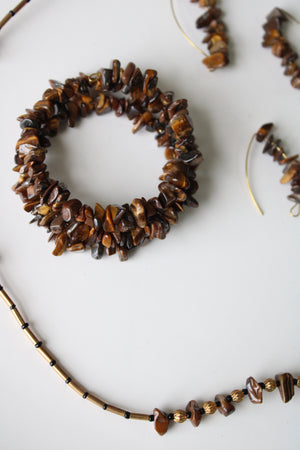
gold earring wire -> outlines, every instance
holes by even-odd
[[[248,146],[246,157],[245,168],[246,180],[249,193],[252,200],[255,206],[261,215],[263,215],[264,214],[262,210],[258,204],[255,198],[251,188],[249,179],[248,170],[248,164],[250,151],[254,140],[257,134],[256,132],[252,137]]]
[[[198,51],[206,57],[208,57],[208,55],[191,40],[185,32],[179,22],[175,12],[173,0],[170,0],[170,4],[173,16],[176,23],[179,29],[187,41]]]
[[[29,0],[22,0],[21,2],[16,5],[13,9],[8,12],[0,22],[0,30],[2,29],[4,25],[28,3],[31,1]]]

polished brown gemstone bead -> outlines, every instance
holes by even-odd
[[[83,223],[82,223],[78,225],[72,233],[70,233],[70,238],[71,242],[82,242],[86,241],[89,237],[90,230],[89,226]]]
[[[185,136],[192,133],[193,129],[192,123],[190,118],[187,114],[186,110],[184,110],[184,111],[176,113],[172,118],[169,123],[176,136]]]
[[[217,19],[219,18],[221,14],[221,10],[217,8],[211,7],[213,8],[208,9],[205,13],[198,18],[196,22],[196,27],[198,28],[202,28],[208,26],[213,19]]]
[[[174,185],[182,189],[188,189],[190,185],[190,183],[183,173],[178,170],[179,171],[174,171],[171,173],[165,173],[159,177],[159,179],[165,181]]]
[[[128,260],[128,252],[126,248],[125,247],[121,247],[117,246],[117,250],[120,261],[123,262]]]
[[[121,77],[122,82],[126,85],[128,84],[135,70],[135,64],[131,62],[126,66],[126,67]]]
[[[279,374],[275,376],[275,379],[279,384],[278,388],[283,402],[286,403],[291,400],[294,395],[294,383],[293,376],[289,373],[282,373],[284,374]]]
[[[103,224],[103,228],[105,232],[112,232],[115,230],[115,226],[113,220],[114,220],[113,216],[115,217],[117,212],[117,208],[116,208],[111,205],[108,205],[106,209],[106,213],[105,218]]]
[[[291,163],[287,165],[287,168],[284,175],[283,176],[280,181],[283,184],[285,184],[291,181],[297,173],[299,171],[299,167],[293,162],[291,162]]]
[[[289,62],[286,66],[284,71],[284,75],[288,76],[292,76],[295,73],[298,68],[297,64],[294,62]]]
[[[154,419],[154,427],[158,434],[163,435],[167,432],[169,424],[169,420],[167,415],[165,412],[158,410],[160,409],[155,408],[153,411]]]
[[[222,52],[218,52],[206,57],[202,60],[203,64],[205,64],[208,69],[208,70],[213,71],[219,68],[221,68],[227,65],[228,63],[228,58],[226,54]]]
[[[103,255],[104,249],[102,243],[98,242],[93,245],[92,244],[91,250],[91,254],[93,258],[97,259],[101,259]]]
[[[116,84],[117,82],[118,84],[120,73],[120,61],[116,59],[114,60],[113,60],[112,77],[112,83]]]
[[[78,243],[74,244],[68,247],[67,250],[72,252],[77,251],[85,250],[84,249],[85,247],[83,243]]]
[[[290,50],[290,49],[289,45],[285,42],[283,42],[279,41],[272,46],[272,51],[273,55],[281,58],[287,54]]]
[[[95,109],[96,113],[99,115],[106,111],[109,111],[111,108],[109,97],[104,94],[105,93],[100,93],[99,97],[96,98]]]
[[[77,215],[82,205],[82,203],[77,199],[73,199],[65,202],[62,207],[62,212],[61,212],[63,219],[67,222],[68,222]]]
[[[223,415],[226,417],[231,414],[235,411],[235,409],[234,405],[230,402],[228,402],[228,401],[224,395],[219,394],[215,396],[215,400],[216,404],[220,404],[218,407],[218,411]]]
[[[135,123],[134,127],[132,129],[132,133],[136,133],[139,129],[148,123],[153,117],[151,113],[147,111],[141,115]]]
[[[164,239],[166,236],[161,222],[159,221],[155,221],[151,223],[151,229],[150,240],[154,239],[152,238]]]
[[[259,142],[263,142],[272,128],[273,127],[273,123],[268,123],[263,125],[262,125],[256,134],[256,140]]]
[[[137,227],[136,229],[132,230],[131,231],[131,235],[134,247],[140,244],[144,241],[145,233],[144,229]]]
[[[99,224],[102,224],[102,222],[105,216],[105,210],[100,204],[96,203],[95,206],[95,216],[99,222]]]
[[[58,235],[57,236],[55,242],[56,244],[54,249],[52,253],[55,256],[61,256],[67,247],[68,241],[68,237],[66,232],[63,232]]]
[[[148,91],[155,87],[157,83],[157,71],[152,69],[147,69],[145,73],[144,80],[143,89],[143,93],[147,95]]]
[[[249,377],[246,382],[246,387],[248,391],[248,396],[251,402],[254,403],[262,403],[262,388],[259,384],[253,377]]]
[[[195,400],[191,400],[187,405],[186,408],[186,410],[189,414],[190,412],[190,420],[191,422],[194,427],[198,427],[201,421],[202,415],[201,417],[200,408],[198,404]]]
[[[37,102],[36,102],[34,106],[34,109],[37,110],[41,109],[44,110],[49,120],[54,114],[55,113],[55,109],[54,106],[50,101],[46,100],[41,100]]]
[[[140,199],[135,198],[132,202],[130,206],[131,211],[134,217],[136,222],[139,227],[144,228],[146,225],[146,219],[145,208],[144,206],[145,202]]]
[[[109,233],[105,233],[102,238],[102,243],[104,247],[109,248],[111,246],[112,240],[111,235]]]

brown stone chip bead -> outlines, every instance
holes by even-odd
[[[265,138],[266,138],[273,126],[273,123],[269,123],[262,125],[256,134],[256,140],[259,142],[263,142]]]
[[[207,9],[196,21],[196,28],[205,29],[206,35],[202,42],[207,44],[210,55],[205,57],[202,62],[207,67],[210,72],[226,66],[229,62],[228,53],[228,44],[229,40],[226,34],[225,25],[221,19],[222,13],[221,9],[216,7],[217,1],[215,0],[199,0],[198,5]]]
[[[163,435],[167,432],[169,424],[169,420],[167,415],[166,413],[159,410],[160,409],[155,408],[153,411],[154,419],[154,427],[158,434],[162,436]]]
[[[286,403],[291,400],[294,395],[294,383],[293,376],[289,373],[284,373],[282,374],[276,375],[275,378],[276,382],[279,384],[278,388],[283,402]]]
[[[298,56],[296,52],[292,50],[291,46],[283,34],[283,23],[288,21],[288,15],[284,11],[279,8],[274,8],[267,17],[267,22],[263,24],[264,33],[262,45],[264,47],[271,47],[272,54],[282,59],[282,66],[285,66],[284,74],[292,77],[291,84],[294,88],[300,89],[300,69],[296,62],[298,58]]]
[[[219,68],[225,67],[228,63],[228,60],[226,55],[227,54],[218,52],[204,58],[202,62],[207,67],[209,71],[214,71]]]
[[[81,73],[77,78],[68,78],[64,83],[50,80],[51,88],[45,91],[41,100],[35,103],[33,109],[20,116],[21,136],[16,145],[15,166],[13,170],[19,172],[19,178],[13,189],[20,197],[24,204],[24,209],[34,215],[34,222],[51,232],[50,237],[56,244],[53,254],[59,256],[67,249],[71,252],[89,248],[94,259],[100,259],[105,251],[106,255],[118,254],[121,261],[127,260],[129,251],[142,244],[145,240],[164,239],[172,224],[177,223],[179,214],[187,206],[197,206],[197,201],[192,197],[198,188],[195,171],[202,160],[202,156],[195,142],[192,123],[188,110],[188,103],[186,99],[174,99],[172,91],[163,92],[157,87],[158,79],[157,70],[147,69],[144,73],[130,61],[123,70],[119,61],[114,59],[112,68],[102,69],[90,76]],[[142,197],[121,205],[108,205],[104,207],[97,203],[94,208],[82,203],[79,199],[70,198],[70,193],[64,184],[52,179],[47,169],[46,160],[47,149],[51,144],[47,137],[56,135],[62,125],[75,126],[80,118],[86,117],[94,111],[99,114],[113,110],[118,118],[125,114],[133,123],[132,133],[135,133],[143,129],[154,133],[158,145],[173,150],[166,153],[168,161],[164,167],[156,196],[148,200]],[[218,41],[218,37],[214,35],[213,42]],[[215,11],[211,14],[215,17],[219,14]]]
[[[219,394],[215,396],[215,401],[218,406],[219,403],[218,410],[219,412],[226,417],[231,414],[235,411],[235,408],[233,404],[227,400],[225,396],[220,394]]]
[[[259,384],[253,377],[249,377],[246,382],[246,387],[248,391],[248,396],[251,402],[254,403],[262,403],[263,399],[262,398],[262,388]]]
[[[198,427],[201,421],[202,416],[200,410],[200,408],[198,404],[195,400],[191,400],[187,405],[186,408],[187,413],[191,414],[190,415],[190,420],[192,424],[194,427]]]

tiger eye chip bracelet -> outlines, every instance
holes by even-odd
[[[206,401],[200,406],[195,400],[191,400],[187,405],[185,410],[180,409],[168,414],[157,408],[154,409],[152,414],[146,414],[131,412],[110,404],[91,393],[74,379],[69,373],[60,366],[56,359],[48,350],[41,340],[36,336],[20,313],[15,303],[9,296],[4,289],[0,284],[0,296],[8,307],[18,324],[32,343],[39,353],[56,373],[62,378],[65,383],[84,399],[86,399],[105,410],[123,417],[126,419],[133,419],[154,422],[154,427],[158,434],[163,435],[167,432],[170,423],[182,423],[189,419],[194,427],[198,427],[204,415],[213,415],[217,410],[226,417],[235,411],[235,407],[232,403],[239,403],[247,396],[252,403],[259,404],[263,402],[263,390],[271,392],[278,388],[282,401],[286,403],[291,400],[294,395],[294,386],[300,387],[300,377],[295,378],[289,373],[278,374],[274,378],[268,378],[262,382],[257,382],[253,377],[249,377],[246,381],[246,387],[243,389],[235,389],[228,395],[224,395],[220,394],[216,395],[214,401]]]
[[[35,215],[32,221],[46,228],[50,233],[50,239],[55,241],[54,255],[61,255],[65,250],[74,251],[90,248],[92,256],[97,259],[101,258],[104,250],[109,256],[117,252],[121,261],[126,261],[128,251],[142,244],[144,240],[164,239],[172,224],[177,222],[179,212],[183,211],[185,206],[197,207],[198,203],[193,195],[197,190],[196,169],[202,160],[202,154],[198,151],[193,132],[193,126],[187,108],[188,104],[186,99],[173,100],[173,91],[163,92],[157,87],[158,78],[156,70],[146,70],[144,74],[131,62],[122,70],[119,60],[114,60],[111,69],[103,69],[90,76],[82,74],[78,77],[67,79],[64,84],[56,81],[50,81],[51,87],[45,91],[41,100],[35,103],[34,107],[18,118],[22,131],[21,136],[16,145],[15,166],[14,171],[19,172],[19,180],[12,188],[20,197],[24,203],[24,210]],[[51,178],[44,162],[50,142],[48,138],[56,135],[62,123],[74,128],[78,117],[85,117],[94,110],[99,115],[111,110],[115,111],[117,117],[125,115],[134,122],[133,133],[144,127],[147,131],[155,132],[158,146],[166,147],[165,154],[167,161],[160,177],[159,194],[151,199],[135,198],[130,204],[101,206],[97,202],[94,209],[75,198],[70,199],[70,192],[64,184]],[[112,95],[120,91],[124,93],[123,97]]]
[[[281,65],[285,68],[284,75],[291,76],[291,85],[295,88],[300,89],[300,68],[297,64],[298,54],[294,51],[289,43],[285,38],[282,30],[284,22],[291,16],[284,11],[276,7],[267,17],[267,22],[263,25],[264,33],[262,47],[271,47],[272,53],[276,56],[283,59]]]
[[[224,67],[229,64],[228,51],[228,44],[229,40],[226,34],[226,28],[224,23],[220,18],[222,15],[222,10],[216,7],[217,0],[189,0],[193,3],[198,3],[200,7],[206,7],[206,12],[199,17],[196,22],[196,27],[199,28],[204,29],[207,35],[205,37],[202,42],[207,44],[210,55],[204,58],[202,62],[211,71]]]

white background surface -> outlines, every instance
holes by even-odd
[[[291,87],[277,59],[261,46],[262,22],[274,6],[279,6],[300,17],[300,7],[296,1],[286,0],[277,5],[271,0],[239,1],[229,0],[222,3],[232,45],[232,65],[213,74],[207,72],[198,53],[185,41],[173,21],[168,1],[63,1],[33,1],[0,32],[1,205],[0,272],[2,281],[33,328],[68,371],[90,391],[110,402],[130,410],[150,413],[154,407],[169,411],[184,407],[191,398],[202,402],[244,386],[246,378],[251,375],[260,380],[284,371],[299,375],[299,219],[289,217],[288,187],[280,185],[281,169],[257,146],[252,153],[250,174],[254,190],[266,214],[260,217],[249,199],[244,174],[245,153],[250,137],[263,122],[276,122],[276,136],[281,137],[290,155],[299,149],[299,92]],[[44,229],[28,224],[31,217],[22,210],[22,204],[10,189],[17,177],[12,170],[15,143],[20,133],[15,118],[41,97],[50,77],[61,81],[82,71],[89,73],[110,65],[113,58],[119,58],[124,66],[132,60],[142,69],[155,68],[159,73],[159,88],[176,91],[176,98],[187,98],[199,146],[206,159],[198,174],[200,208],[186,212],[164,241],[156,241],[136,251],[126,263],[120,263],[116,255],[96,262],[88,254],[68,254],[55,259]],[[278,392],[265,393],[263,405],[255,406],[246,399],[232,416],[225,418],[219,414],[204,419],[197,430],[188,422],[173,426],[164,437],[157,436],[150,423],[129,421],[102,411],[73,393],[47,366],[19,330],[5,305],[0,304],[0,450],[97,449],[178,449],[182,448],[292,450],[299,448],[300,391],[287,406],[282,403]],[[157,149],[152,135],[145,132],[132,136],[130,121],[110,114],[102,117],[93,116],[55,138],[47,159],[52,176],[66,182],[72,193],[86,203],[122,203],[142,195],[148,198],[155,194],[164,159],[162,149]],[[183,23],[193,22],[202,12],[187,0],[176,0],[177,10]],[[291,24],[287,35],[299,51],[300,27]],[[13,6],[11,1],[1,0],[0,16]],[[190,34],[201,40],[203,34],[190,26]]]

